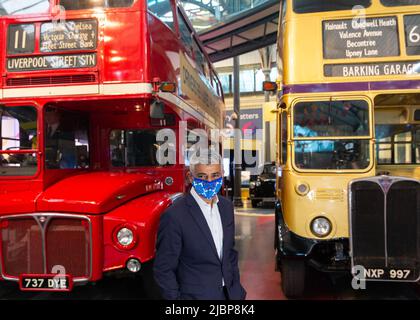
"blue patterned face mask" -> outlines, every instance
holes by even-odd
[[[192,185],[197,193],[205,198],[209,200],[216,196],[217,194],[220,190],[222,186],[222,177],[219,178],[212,181],[202,180],[204,179],[199,179],[194,177],[192,184]]]

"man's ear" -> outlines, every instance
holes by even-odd
[[[191,184],[192,184],[193,180],[193,177],[191,171],[188,171],[186,174],[186,178],[188,183]]]

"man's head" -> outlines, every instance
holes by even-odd
[[[45,120],[47,124],[51,126],[52,125],[59,124],[61,116],[59,111],[57,109],[53,108],[47,108],[47,109],[45,113]]]
[[[200,155],[195,154],[191,156],[190,163],[190,172],[192,176],[204,180],[211,181],[219,178],[223,176],[222,157],[217,153],[213,151],[209,150],[208,152],[201,152]]]
[[[195,190],[199,195],[208,200],[212,200],[217,194],[221,188],[223,175],[222,158],[219,154],[211,150],[207,152],[201,152],[198,156],[195,154],[191,157],[190,161],[190,165],[189,180],[192,184]]]

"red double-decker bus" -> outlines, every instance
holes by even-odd
[[[214,70],[182,8],[175,0],[26,0],[22,1],[0,1],[0,65],[2,76],[0,92],[0,122],[1,140],[0,163],[0,279],[19,282],[21,290],[70,290],[74,285],[98,281],[107,272],[118,270],[137,271],[154,258],[156,233],[160,215],[187,186],[185,178],[186,166],[182,160],[184,151],[172,146],[177,163],[161,163],[155,156],[160,143],[155,136],[162,129],[172,129],[178,142],[195,129],[209,130],[221,126],[224,106],[221,85]]]

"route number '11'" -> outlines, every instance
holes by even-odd
[[[16,50],[23,49],[23,51],[26,47],[27,33],[25,30],[22,30],[22,32],[20,30],[16,30],[15,33],[15,40],[14,49]],[[21,44],[19,47],[20,34],[22,33],[22,37]]]
[[[8,49],[7,47],[8,54],[16,54],[29,53],[33,53],[34,49],[35,33],[35,26],[32,24],[17,24],[15,25],[10,25],[8,32]]]

